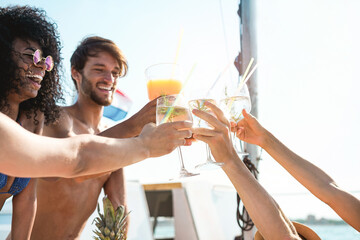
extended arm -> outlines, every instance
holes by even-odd
[[[71,177],[94,174],[109,171],[113,171],[123,167],[140,161],[149,157],[156,157],[169,153],[178,146],[186,144],[184,138],[190,137],[192,133],[188,130],[178,130],[181,129],[189,129],[192,123],[184,122],[176,122],[163,124],[157,127],[151,124],[146,125],[139,137],[127,139],[113,139],[90,135],[84,135],[76,136],[64,139],[58,139],[40,136],[31,133],[23,129],[4,114],[0,114],[0,161],[2,172],[13,176],[26,177],[48,177],[52,176]],[[98,163],[101,158],[101,164]]]
[[[36,179],[31,179],[27,187],[22,191],[18,194],[13,197],[13,209],[12,220],[11,239],[15,240],[18,239],[30,239],[30,236],[34,221],[35,217],[36,207]]]
[[[269,132],[259,124],[257,120],[252,116],[244,111],[243,112],[245,118],[238,124],[238,132],[237,134],[240,139],[253,144],[257,144],[265,150],[282,166],[298,181],[312,193],[322,201],[329,205],[342,219],[359,231],[360,231],[360,200],[338,187],[334,180],[322,170],[310,162],[302,158],[290,150]]]
[[[215,129],[207,129],[203,128],[193,129],[194,134],[194,138],[204,141],[210,146],[212,154],[217,161],[225,163],[223,169],[233,184],[242,200],[248,212],[259,231],[265,239],[300,239],[297,235],[295,228],[289,220],[283,213],[275,201],[258,182],[248,170],[243,162],[239,158],[232,146],[229,135],[229,124],[220,109],[209,103],[205,103],[210,107],[217,117],[217,118],[205,112],[193,110],[194,114],[210,123]]]

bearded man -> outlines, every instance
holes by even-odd
[[[80,134],[97,134],[109,137],[124,138],[136,136],[140,133],[144,125],[150,122],[155,122],[156,100],[149,103],[131,118],[103,132],[100,123],[103,113],[104,106],[110,105],[112,101],[118,79],[127,73],[127,62],[120,49],[110,40],[99,37],[88,37],[81,42],[71,57],[71,75],[78,92],[78,99],[74,105],[62,108],[60,119],[57,123],[44,128],[44,135],[54,137],[62,138]],[[99,175],[73,179],[59,179],[52,181],[45,179],[39,179],[37,188],[38,207],[31,239],[37,240],[48,239],[56,240],[73,239],[78,239],[89,217],[96,208],[99,195],[102,188],[116,209],[120,205],[125,205],[125,183],[123,169]],[[101,166],[101,158],[98,162]]]

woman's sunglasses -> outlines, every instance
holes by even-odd
[[[38,67],[40,67],[41,62],[44,62],[45,64],[45,70],[49,72],[53,69],[54,65],[54,62],[52,56],[48,55],[46,58],[42,57],[42,53],[40,49],[38,49],[32,54],[23,53],[23,55],[32,56],[34,65]]]

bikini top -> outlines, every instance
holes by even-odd
[[[28,184],[30,180],[30,178],[23,178],[15,177],[14,181],[8,192],[0,192],[0,194],[4,194],[9,193],[13,195],[14,196],[21,192]],[[6,185],[8,177],[7,175],[0,173],[0,189],[4,187]]]
[[[28,184],[30,180],[30,178],[23,178],[15,177],[14,181],[8,192],[0,192],[0,194],[4,194],[8,193],[13,195],[14,196],[21,192]],[[6,185],[8,178],[8,176],[4,174],[0,173],[0,189],[2,189]],[[20,125],[22,124],[18,122],[18,118],[17,121]]]

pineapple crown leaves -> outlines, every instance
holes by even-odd
[[[126,223],[126,219],[130,212],[125,214],[125,207],[121,205],[122,206],[119,206],[116,210],[116,219],[115,221],[117,230],[118,229],[122,229],[124,228]]]
[[[105,219],[105,225],[108,229],[112,229],[114,227],[115,219],[115,211],[113,206],[110,200],[106,197],[103,200],[103,208]]]
[[[97,209],[99,216],[94,219],[93,221],[98,229],[93,231],[97,236],[93,239],[100,240],[126,240],[125,230],[126,218],[129,213],[125,213],[125,206],[120,206],[115,210],[110,200],[105,196],[103,200],[103,207],[104,215],[100,211],[99,203]]]

